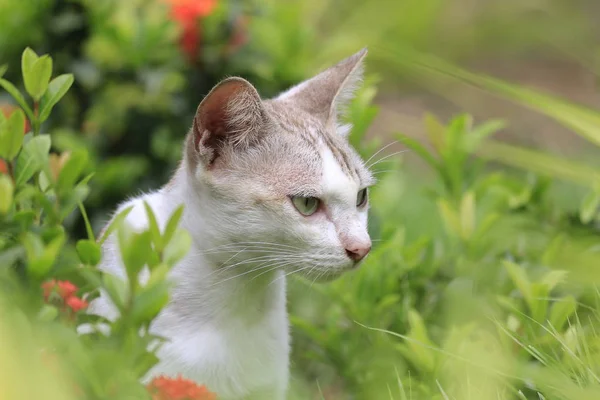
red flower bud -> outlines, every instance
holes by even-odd
[[[182,30],[180,41],[180,45],[183,51],[192,59],[196,56],[200,41],[200,30],[198,24],[198,20],[203,17],[210,15],[213,11],[217,4],[217,0],[164,0],[171,4],[171,15],[174,20],[178,22]]]
[[[71,296],[66,299],[65,304],[69,307],[70,307],[73,312],[77,312],[87,308],[88,304],[85,300],[82,299],[75,296]]]
[[[186,379],[182,377],[172,378],[160,376],[153,379],[147,387],[148,390],[152,396],[152,400],[216,400],[217,398],[215,394],[210,392],[205,386],[197,384],[191,380]]]

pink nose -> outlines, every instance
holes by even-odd
[[[356,262],[358,262],[364,258],[369,252],[371,249],[371,245],[369,244],[365,246],[360,246],[353,247],[349,249],[347,247],[346,252],[346,253],[350,258]]]

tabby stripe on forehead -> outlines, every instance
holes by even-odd
[[[332,153],[337,162],[339,163],[343,170],[347,175],[352,177],[354,175],[347,158],[345,153],[338,148],[333,142],[331,138],[328,134],[325,133],[321,135],[325,143]]]
[[[317,139],[311,132],[308,128],[302,127],[305,129],[300,129],[300,138],[304,139],[310,146],[316,152],[318,152],[318,147],[319,145]],[[290,132],[294,132],[297,128],[296,126],[289,125],[282,121],[279,121],[279,125],[283,128],[284,131]]]
[[[313,135],[311,134],[310,130],[306,129],[301,129],[300,132],[301,137],[309,143],[313,149],[317,150],[318,148],[318,142],[317,138]]]

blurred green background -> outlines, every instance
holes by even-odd
[[[600,71],[600,2],[593,0],[368,0],[223,1],[219,0],[0,0],[0,63],[9,65],[5,78],[20,83],[20,55],[26,46],[53,56],[55,71],[74,73],[75,83],[42,130],[51,134],[55,152],[85,147],[91,155],[87,170],[95,173],[86,207],[97,232],[119,201],[165,184],[179,160],[182,142],[200,100],[221,78],[237,74],[250,80],[267,98],[368,45],[367,78],[347,117],[355,125],[350,139],[370,162],[380,182],[372,193],[371,230],[376,246],[362,269],[326,286],[293,279],[290,289],[294,347],[291,399],[600,399],[599,309],[600,257],[600,101],[597,76]],[[72,214],[67,222],[74,238],[86,235],[81,215]],[[14,105],[7,93],[0,91],[0,107],[9,115]]]

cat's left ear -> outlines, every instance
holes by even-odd
[[[363,61],[367,53],[367,48],[363,49],[332,67],[305,81],[278,96],[276,100],[289,101],[318,118],[326,125],[336,124],[338,115],[352,98],[363,77]]]
[[[267,117],[260,97],[255,88],[246,80],[234,77],[226,79],[215,86],[200,104],[197,110],[187,144],[188,154],[191,160],[201,161],[206,167],[210,167],[228,146],[247,146],[258,140]]]

